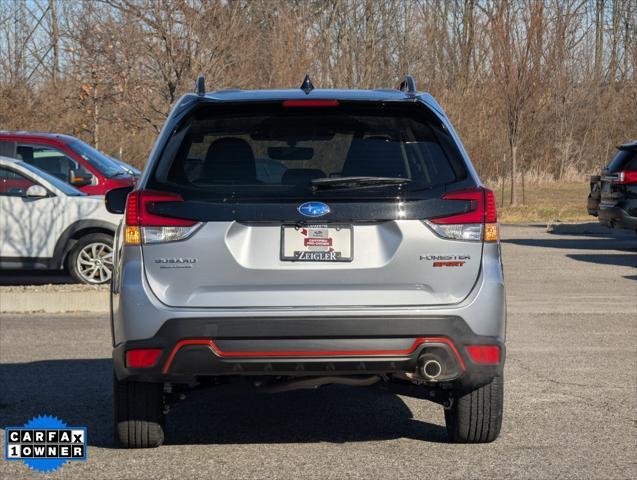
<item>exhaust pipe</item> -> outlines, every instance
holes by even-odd
[[[425,378],[429,380],[436,380],[442,373],[442,365],[438,360],[434,359],[428,359],[421,365],[420,370],[421,375]]]
[[[416,364],[414,373],[417,380],[431,382],[445,382],[453,380],[461,376],[465,368],[461,358],[452,349],[449,345],[442,344],[428,345],[421,350]]]

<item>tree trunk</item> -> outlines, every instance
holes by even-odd
[[[99,108],[97,90],[97,86],[94,86],[93,94],[94,92],[93,103],[93,145],[95,149],[99,149]]]
[[[525,195],[525,168],[523,167],[521,171],[521,176],[522,196],[522,205],[525,205],[526,202],[524,201],[526,200]]]
[[[24,45],[23,41],[24,35],[23,27],[24,19],[24,4],[22,0],[14,0],[14,56],[13,60],[14,74],[13,80],[16,84],[24,78],[23,66],[24,52]]]
[[[511,154],[511,176],[510,205],[515,206],[517,203],[517,191],[515,181],[516,183],[517,165],[517,145],[512,143],[510,152]]]
[[[49,8],[51,16],[51,46],[53,54],[52,79],[54,85],[57,83],[59,70],[59,32],[57,14],[57,0],[49,0]]]
[[[506,154],[503,155],[502,166],[502,172],[500,176],[501,180],[501,191],[500,200],[502,204],[505,200],[505,181],[506,173],[505,175],[506,169]]]
[[[625,82],[629,75],[629,60],[632,43],[631,38],[631,22],[627,20],[631,18],[632,10],[631,6],[629,1],[626,7],[625,16],[626,16],[624,36],[624,50],[623,61],[624,61],[622,78]],[[632,27],[635,29],[635,26]]]
[[[609,66],[609,74],[608,78],[610,83],[615,82],[618,68],[619,68],[619,51],[621,48],[625,48],[625,38],[624,41],[624,47],[620,46],[622,39],[621,24],[620,26],[623,8],[623,2],[620,0],[614,0],[612,10],[611,33],[611,56]]]
[[[595,74],[596,80],[600,80],[602,73],[602,66],[603,58],[602,58],[604,38],[604,0],[596,0],[596,13],[595,30],[596,34],[595,47]]]
[[[475,0],[465,0],[463,15],[462,43],[461,54],[461,62],[463,87],[466,87],[469,81],[470,75],[471,61],[472,53],[474,46],[474,18]]]

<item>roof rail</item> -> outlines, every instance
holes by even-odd
[[[416,88],[416,84],[414,79],[412,75],[408,74],[407,74],[401,82],[398,87],[398,90],[411,94],[415,94],[417,92]]]
[[[206,94],[205,87],[205,78],[203,74],[200,74],[197,79],[196,82],[195,89],[195,93],[199,96],[203,96]]]

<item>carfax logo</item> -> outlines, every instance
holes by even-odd
[[[68,461],[86,460],[87,450],[87,427],[71,427],[61,420],[55,417],[45,415],[36,417],[28,421],[21,427],[5,427],[5,460],[21,460],[31,468],[44,473],[55,471]]]

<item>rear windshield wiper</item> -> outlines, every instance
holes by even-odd
[[[399,177],[382,177],[360,176],[348,176],[344,177],[318,178],[311,181],[314,188],[352,188],[372,186],[379,186],[400,185],[409,183],[413,180]]]

